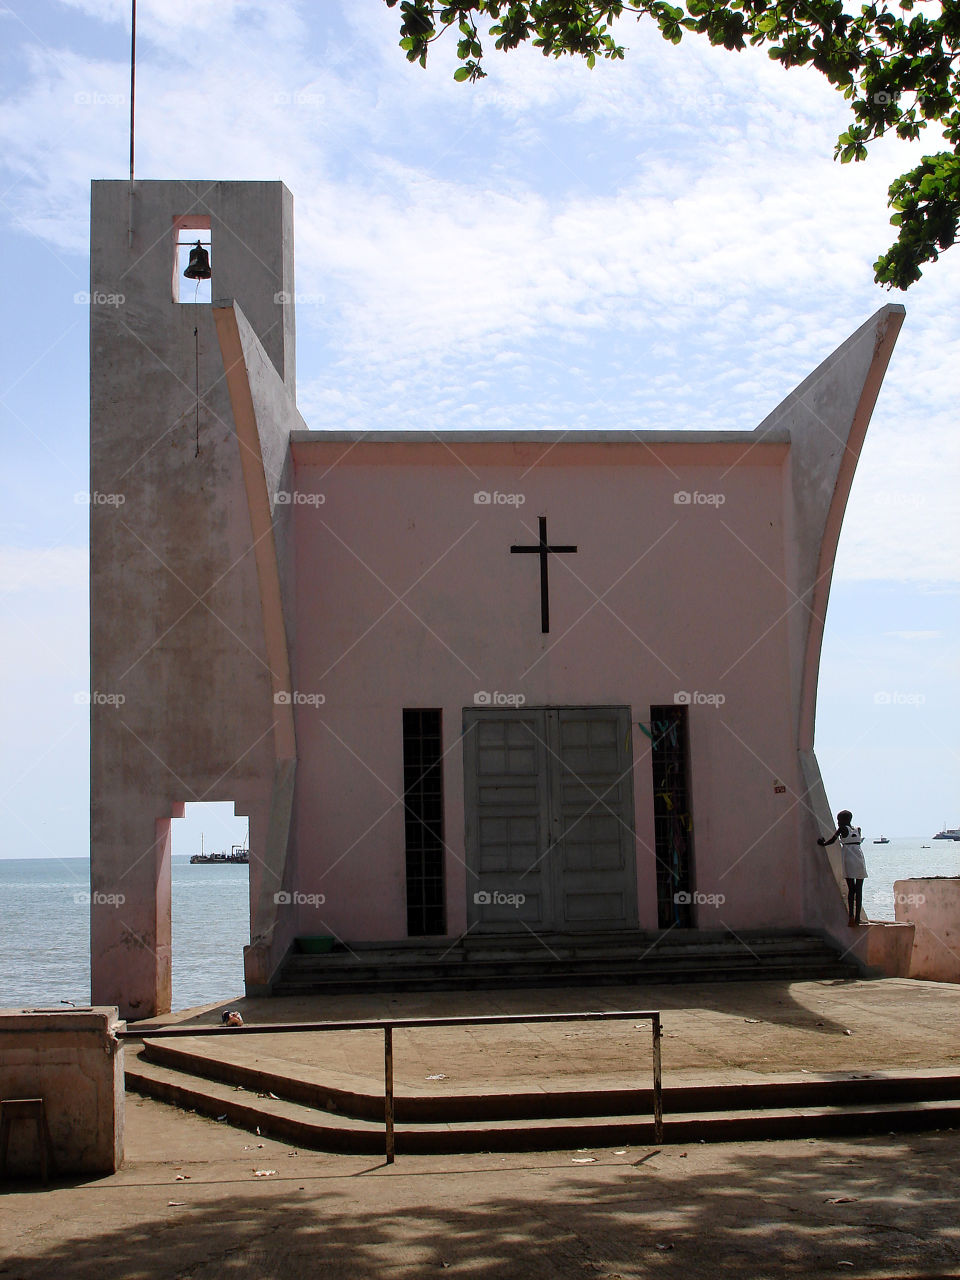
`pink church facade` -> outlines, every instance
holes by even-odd
[[[584,791],[560,821],[612,828],[598,833],[616,870],[597,891],[616,893],[619,876],[631,901],[612,910],[617,925],[658,928],[656,805],[659,707],[681,708],[686,724],[689,802],[680,815],[693,877],[679,891],[705,895],[692,913],[701,925],[727,919],[737,927],[799,924],[805,917],[807,888],[794,863],[801,827],[777,781],[800,787],[790,723],[784,715],[757,716],[757,706],[786,707],[794,700],[786,654],[789,609],[781,514],[785,442],[770,439],[746,456],[743,442],[652,442],[634,440],[427,438],[380,440],[297,439],[294,444],[296,562],[323,572],[297,575],[297,637],[312,637],[299,653],[297,731],[303,799],[296,818],[297,882],[326,902],[299,909],[298,933],[331,931],[348,938],[403,938],[407,931],[404,848],[403,709],[436,708],[441,728],[446,934],[483,926],[470,909],[475,893],[524,895],[527,902],[493,913],[499,925],[556,929],[594,924],[597,916],[551,901],[537,869],[517,878],[515,861],[537,863],[556,840],[529,779],[566,771],[562,750],[548,739],[536,709],[609,710],[604,726],[629,737],[606,762],[581,749],[581,766],[569,769]],[[506,760],[490,760],[492,815],[482,817],[483,760],[463,750],[484,726],[518,726],[516,776]],[[540,517],[545,517],[550,544],[575,545],[576,552],[548,554],[549,632],[542,632],[538,555],[511,554],[511,546],[538,544]],[[493,826],[490,870],[477,875],[479,832],[470,823]],[[676,502],[688,494],[723,498],[723,505]],[[621,866],[620,833],[628,837],[630,868]],[[371,897],[369,868],[380,869]],[[505,883],[497,884],[498,851]]]
[[[296,410],[293,362],[292,203],[281,183],[141,183],[129,248],[125,183],[95,183],[92,292],[128,291],[126,315],[93,314],[92,490],[125,493],[123,508],[92,507],[93,689],[125,692],[122,709],[93,702],[93,888],[126,887],[127,911],[93,905],[93,997],[137,1018],[169,1006],[169,823],[188,799],[230,799],[251,821],[251,942],[245,953],[248,992],[266,993],[297,937],[331,937],[360,952],[366,943],[504,935],[794,929],[840,938],[846,917],[835,870],[814,843],[832,821],[813,751],[818,662],[833,560],[857,458],[904,312],[884,306],[753,432],[312,433]],[[212,305],[170,298],[170,255],[178,221],[199,216],[211,239]]]

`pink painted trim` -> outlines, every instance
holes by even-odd
[[[458,465],[463,464],[538,467],[655,465],[664,466],[706,465],[727,466],[743,462],[749,465],[780,466],[789,453],[789,442],[757,440],[746,445],[742,439],[728,442],[686,442],[675,438],[654,444],[620,441],[533,443],[515,441],[463,442],[447,439],[411,442],[395,441],[292,440],[291,447],[295,464],[306,466],[360,465]]]
[[[269,496],[254,408],[235,305],[215,307],[213,313],[224,362],[226,379],[239,445],[239,450],[251,524],[253,547],[259,586],[267,663],[270,670],[272,694],[289,693],[292,687],[287,640],[282,607],[282,593]],[[296,752],[293,707],[290,701],[280,703],[273,701],[275,752],[278,761],[296,760]]]

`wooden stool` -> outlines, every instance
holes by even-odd
[[[0,1100],[0,1176],[6,1172],[11,1122],[18,1120],[23,1121],[32,1121],[35,1125],[38,1145],[41,1177],[45,1184],[48,1180],[48,1172],[54,1162],[52,1142],[46,1118],[43,1098]]]

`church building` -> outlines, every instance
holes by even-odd
[[[813,749],[819,659],[834,556],[861,445],[904,314],[900,305],[883,306],[752,431],[462,431],[311,431],[296,406],[292,197],[281,182],[94,182],[91,280],[92,934],[93,1000],[139,1019],[170,1008],[170,823],[190,800],[230,800],[250,821],[250,942],[244,958],[248,994],[268,994],[299,938],[360,961],[370,945],[538,939],[634,935],[640,944],[707,931],[805,930],[849,947],[838,871],[815,841],[834,827]]]

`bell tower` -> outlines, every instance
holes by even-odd
[[[244,481],[241,452],[215,316],[226,307],[238,317],[278,411],[273,459],[283,469],[289,428],[300,424],[285,411],[294,394],[293,197],[281,182],[98,181],[92,184],[91,253],[91,733],[92,737],[91,922],[92,999],[96,1004],[117,1004],[125,1018],[144,1018],[171,1008],[170,821],[191,800],[233,800],[237,813],[250,817],[251,900],[261,891],[262,863],[254,855],[267,846],[275,781],[270,655],[265,644],[255,544]]]

